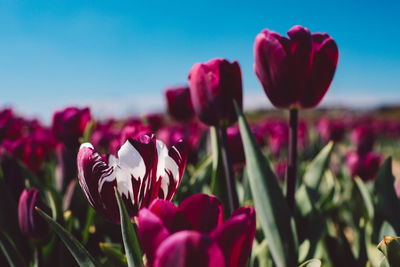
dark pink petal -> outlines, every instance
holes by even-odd
[[[183,213],[190,223],[190,228],[185,229],[191,230],[195,230],[207,233],[211,231],[215,228],[223,223],[223,207],[220,201],[214,196],[209,196],[205,194],[196,194],[187,198],[180,204],[178,208],[181,213]]]
[[[296,101],[296,94],[293,95],[293,90],[290,86],[289,79],[289,55],[286,47],[288,43],[287,39],[274,32],[267,30],[265,30],[256,36],[254,47],[254,55],[255,59],[254,70],[258,78],[263,86],[264,90],[271,102],[274,106],[283,108],[287,107]]]
[[[307,85],[306,92],[303,96],[301,100],[301,107],[308,108],[316,106],[322,99],[326,93],[329,87],[334,75],[336,68],[338,60],[338,50],[337,46],[335,42],[329,35],[325,34],[321,34],[317,33],[312,35],[313,48],[312,53],[312,62],[309,80]]]
[[[222,250],[228,266],[233,267],[244,267],[249,259],[254,238],[256,226],[255,213],[254,209],[251,207],[241,207],[233,213],[233,215],[222,225],[211,232],[210,237],[217,241]]]
[[[46,208],[41,200],[36,188],[32,188],[29,190],[24,190],[21,195],[19,200],[18,211],[18,220],[20,229],[23,234],[29,237],[36,238],[40,238],[44,236],[48,231],[48,225],[40,215],[36,212],[35,208],[36,206],[42,209],[42,210]]]
[[[227,266],[222,253],[217,243],[208,236],[195,231],[181,231],[170,236],[161,243],[156,252],[154,266],[157,267],[222,267]]]
[[[160,199],[156,199],[150,204],[149,209],[151,212],[159,217],[167,229],[172,232],[172,228],[173,226],[174,220],[178,211],[178,208],[171,202],[166,200]]]
[[[154,259],[154,255],[158,247],[163,240],[167,238],[170,234],[166,227],[163,224],[160,218],[149,210],[145,208],[139,211],[138,216],[138,232],[140,240],[141,247],[146,255],[147,259],[151,266]]]

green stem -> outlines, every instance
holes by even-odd
[[[235,178],[232,163],[230,156],[229,148],[228,143],[228,138],[226,130],[226,128],[218,128],[221,141],[221,151],[223,164],[225,175],[225,181],[228,193],[229,208],[230,208],[231,213],[236,210],[239,206],[238,196],[237,194],[235,182]]]
[[[292,212],[294,211],[294,199],[296,183],[297,167],[297,142],[298,120],[298,109],[290,109],[289,126],[289,152],[287,172],[287,178],[286,199],[288,203],[289,207]]]

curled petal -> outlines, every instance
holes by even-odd
[[[235,267],[245,267],[250,256],[252,245],[254,239],[256,226],[255,215],[255,210],[251,207],[241,207],[233,213],[233,215],[225,223],[214,230],[210,235],[218,243],[222,250],[228,266]]]
[[[104,182],[103,182],[100,193],[99,184],[102,183],[103,179],[112,173],[114,167],[110,167],[94,149],[92,145],[88,143],[85,143],[81,145],[77,158],[78,172],[79,183],[83,191],[91,206],[104,217],[115,223],[119,223],[119,218],[118,205],[115,198],[113,187],[116,186],[116,179]]]
[[[186,229],[195,230],[207,233],[211,231],[215,228],[223,223],[223,207],[220,201],[214,196],[209,196],[205,194],[196,194],[187,198],[180,204],[178,208],[181,213],[187,218],[190,225],[180,225]],[[186,223],[182,219],[181,222]]]
[[[156,251],[154,266],[157,267],[212,267],[222,267],[226,266],[224,258],[220,248],[219,247],[216,242],[209,237],[196,231],[182,231],[172,235],[163,241]]]
[[[154,259],[154,255],[157,248],[163,240],[167,238],[170,234],[166,227],[163,224],[160,218],[149,210],[145,208],[139,211],[138,216],[138,232],[140,240],[141,247],[146,255],[149,262],[152,263]]]
[[[157,140],[158,165],[157,166],[157,183],[159,187],[158,193],[157,197],[162,199],[171,200],[177,189],[181,181],[184,171],[186,164],[187,156],[187,152],[184,144],[181,140],[177,143],[169,150],[163,142]]]

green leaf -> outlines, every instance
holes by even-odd
[[[303,178],[304,183],[311,189],[317,191],[321,183],[322,178],[328,165],[330,160],[330,156],[334,147],[334,143],[331,141],[325,146],[313,160],[307,168]]]
[[[260,220],[263,231],[268,242],[270,251],[275,263],[278,267],[289,266],[293,266],[297,265],[297,238],[292,215],[276,178],[270,167],[270,164],[264,156],[257,143],[242,112],[235,103],[236,112],[237,112],[240,131],[243,143],[250,186],[257,214]]]
[[[309,260],[300,265],[299,267],[320,267],[322,264],[320,260],[318,259],[313,259]]]
[[[124,254],[117,249],[112,246],[112,244],[104,243],[99,243],[99,246],[101,250],[107,257],[107,258],[113,266],[125,267],[129,265],[127,265],[127,260]]]
[[[3,253],[7,259],[8,263],[12,266],[18,267],[21,266],[26,266],[26,265],[23,259],[16,247],[13,241],[5,232],[1,231],[0,232],[0,248]]]
[[[35,206],[36,211],[48,222],[50,226],[56,233],[61,239],[65,245],[71,253],[77,262],[81,266],[102,266],[96,260],[75,237],[71,234],[59,224],[41,210]]]
[[[366,210],[367,219],[373,219],[374,215],[374,209],[373,202],[371,198],[371,195],[365,185],[363,181],[358,177],[357,176],[354,180],[357,188],[360,193],[364,203]]]
[[[89,233],[90,227],[93,223],[94,219],[95,211],[91,206],[88,206],[87,216],[85,226],[83,230],[82,236],[82,240],[83,244],[86,244],[88,241],[89,237]]]
[[[118,202],[119,210],[120,213],[121,229],[125,251],[126,256],[129,267],[138,266],[143,266],[141,251],[138,239],[134,228],[122,199],[116,187],[115,190],[115,195]]]
[[[374,192],[377,200],[376,202],[375,213],[390,223],[398,235],[400,235],[400,203],[397,197],[394,187],[394,177],[392,173],[392,160],[390,156],[384,163],[381,168],[379,172],[375,181],[374,188]]]

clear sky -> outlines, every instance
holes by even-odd
[[[133,1],[46,1],[0,0],[0,106],[12,105],[25,114],[36,115],[48,120],[52,111],[70,104],[90,105],[95,113],[100,115],[123,114],[127,112],[142,112],[148,109],[163,110],[163,91],[166,86],[185,83],[191,66],[197,62],[203,62],[215,57],[224,57],[230,60],[238,60],[242,68],[246,106],[269,104],[253,71],[253,44],[255,36],[265,27],[283,34],[292,26],[298,24],[309,28],[311,32],[328,32],[336,41],[339,48],[339,63],[333,83],[323,104],[337,102],[360,106],[386,102],[400,102],[400,1],[208,1]]]

